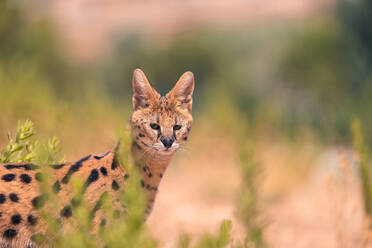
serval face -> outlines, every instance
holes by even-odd
[[[191,72],[184,73],[177,82],[173,89],[164,96],[161,96],[151,85],[142,71],[138,69],[134,71],[133,80],[133,113],[130,121],[135,139],[138,148],[152,154],[166,155],[170,155],[177,151],[182,144],[186,142],[189,134],[193,119],[191,114],[192,108],[192,95],[194,88],[194,78]]]

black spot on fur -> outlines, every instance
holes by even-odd
[[[102,218],[100,225],[101,227],[105,226],[107,221],[106,221],[105,217],[103,220]]]
[[[61,217],[65,217],[68,218],[72,216],[72,211],[71,206],[65,206],[61,211],[60,213]]]
[[[105,167],[101,167],[100,170],[103,176],[107,176],[107,169]]]
[[[136,141],[135,143],[136,147],[140,150],[142,150],[142,149]]]
[[[111,165],[111,169],[114,170],[119,166],[118,155],[116,151],[115,152],[114,157]]]
[[[140,142],[146,147],[148,147],[148,144],[147,144],[142,141]],[[159,134],[158,136],[160,136]]]
[[[141,187],[145,187],[145,184],[143,180],[141,178],[140,185],[141,183]]]
[[[152,177],[152,173],[150,172],[149,171],[148,177],[151,178]]]
[[[10,170],[13,169],[21,169],[30,170],[34,170],[39,168],[39,166],[31,164],[20,164],[22,165],[16,164],[8,164],[4,166],[5,168]]]
[[[3,236],[4,237],[8,239],[12,239],[13,238],[17,235],[17,231],[13,229],[8,229],[4,231]]]
[[[2,217],[2,212],[0,212],[0,217]]]
[[[155,186],[151,186],[150,184],[147,184],[146,187],[147,190],[152,191],[156,191],[159,189]]]
[[[20,177],[21,181],[26,184],[29,184],[32,180],[32,179],[29,175],[25,174],[21,174]]]
[[[18,202],[19,200],[19,198],[17,194],[13,193],[12,192],[9,196],[10,200],[14,202]]]
[[[124,176],[124,180],[127,180],[129,178],[129,174],[125,174]]]
[[[0,194],[0,204],[3,204],[6,200],[6,196],[4,194]]]
[[[40,182],[43,180],[44,176],[45,175],[39,172],[35,174],[35,179]]]
[[[15,225],[19,224],[20,222],[21,224],[22,219],[21,215],[17,214],[12,216],[11,217],[11,223]]]
[[[72,175],[73,174],[78,171],[81,167],[83,162],[87,160],[92,156],[90,155],[87,156],[81,159],[72,165],[64,177],[63,176],[62,182],[63,184],[67,184],[69,181]]]
[[[163,176],[162,172],[161,174],[160,172],[159,177],[162,178]]]
[[[112,189],[116,191],[120,188],[119,187],[118,183],[114,180],[112,182]]]
[[[186,135],[183,139],[186,141],[187,141],[188,137]]]
[[[102,155],[95,155],[94,158],[98,160],[99,160],[104,157],[108,155],[110,152],[109,150],[108,152],[107,152]]]
[[[30,214],[31,215],[28,215],[27,219],[28,223],[32,226],[36,225],[38,220],[37,219],[37,218]]]
[[[58,180],[53,184],[53,190],[56,194],[57,193],[61,190],[61,186]]]
[[[88,177],[86,182],[84,184],[81,190],[80,194],[72,198],[71,202],[72,206],[76,206],[80,205],[82,198],[81,200],[82,195],[83,195],[90,184],[98,180],[99,176],[98,170],[97,169],[93,169]]]
[[[59,169],[63,168],[66,164],[67,163],[61,163],[63,164],[58,164],[48,165],[52,168],[55,169]]]
[[[91,183],[92,183],[98,180],[99,176],[98,170],[97,169],[93,169],[90,174],[88,178],[86,183],[88,187]]]
[[[92,210],[90,214],[90,218],[93,219],[95,215],[96,212],[101,208],[103,199],[103,198],[109,193],[106,192],[102,193],[102,194],[96,203],[96,204]]]
[[[33,205],[35,209],[39,209],[45,205],[47,199],[46,195],[40,195],[36,197],[32,200],[32,205]]]
[[[15,174],[6,174],[2,176],[2,180],[8,182],[13,181],[15,177]]]
[[[141,133],[139,133],[139,137],[145,137],[145,135]]]

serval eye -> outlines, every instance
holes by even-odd
[[[180,125],[175,125],[173,126],[173,130],[177,131],[175,130],[180,130],[182,126]]]
[[[160,126],[159,125],[155,123],[151,123],[150,126],[151,128],[155,130],[159,130],[160,128]]]

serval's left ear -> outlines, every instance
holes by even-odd
[[[192,72],[188,71],[183,74],[177,82],[173,88],[166,96],[169,100],[173,102],[179,107],[188,110],[190,113],[192,110],[192,96],[194,89],[194,76]]]

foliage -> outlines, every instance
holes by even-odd
[[[24,124],[18,123],[17,131],[14,138],[12,138],[10,133],[8,133],[8,143],[5,148],[1,150],[0,155],[0,163],[19,162],[30,162],[34,157],[34,152],[35,142],[30,140],[35,134],[34,130],[34,126],[32,122],[26,121]]]
[[[352,83],[359,88],[363,88],[368,84],[370,84],[371,77],[372,57],[372,31],[370,27],[372,20],[371,12],[372,10],[372,0],[351,1],[343,0],[339,2],[338,10],[338,14],[342,28],[343,37],[347,42],[345,54],[350,62],[351,62],[348,71],[352,76]]]
[[[257,181],[259,177],[260,168],[256,161],[254,161],[254,152],[252,144],[248,141],[244,141],[241,146],[241,168],[242,172],[243,184],[240,195],[239,199],[238,210],[238,214],[245,226],[247,230],[247,234],[244,242],[245,246],[243,247],[257,248],[261,248],[266,247],[263,237],[263,226],[260,220],[261,215],[259,205],[260,200],[258,194]]]
[[[354,119],[351,125],[351,129],[353,136],[353,140],[354,148],[358,153],[359,157],[358,164],[359,173],[361,180],[362,189],[364,202],[364,207],[367,214],[371,216],[372,214],[372,188],[371,167],[369,155],[369,150],[364,140],[361,124],[359,119]]]
[[[293,94],[291,97],[297,99],[292,106],[305,105],[294,117],[297,121],[297,127],[307,125],[312,127],[329,141],[346,143],[352,140],[349,130],[349,123],[351,118],[356,115],[361,117],[363,122],[367,123],[371,121],[371,116],[367,114],[372,105],[369,99],[372,92],[371,84],[366,82],[362,83],[358,80],[354,80],[350,72],[352,67],[357,66],[354,61],[348,58],[347,48],[349,44],[342,34],[342,27],[338,21],[331,20],[316,22],[301,28],[302,29],[296,32],[285,53],[279,67],[280,78],[286,83]],[[366,142],[370,144],[371,140],[369,134],[366,138]],[[367,134],[370,133],[370,127],[367,127]],[[299,118],[304,115],[306,118]]]

